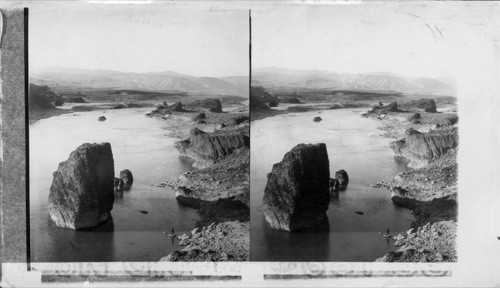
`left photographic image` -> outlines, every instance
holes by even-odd
[[[217,10],[191,5],[63,5],[33,5],[29,10],[29,165],[30,257],[32,262],[196,261],[249,261],[249,224],[249,11],[241,9]]]

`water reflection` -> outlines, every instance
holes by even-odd
[[[268,261],[328,261],[329,250],[330,248],[329,241],[330,233],[301,232],[291,233],[284,231],[273,230],[269,228],[264,230],[265,245],[269,247],[269,251],[272,255],[272,259]],[[266,221],[263,225],[268,225]]]

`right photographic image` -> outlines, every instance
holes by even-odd
[[[413,5],[410,10],[395,2],[378,5],[344,5],[318,6],[279,5],[252,11],[252,65],[250,103],[251,190],[250,253],[251,261],[351,262],[456,262],[457,200],[457,154],[459,142],[456,78],[454,74],[455,57],[450,22],[431,15],[425,5]],[[418,17],[421,12],[431,16],[426,18]]]

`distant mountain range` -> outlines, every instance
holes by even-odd
[[[229,95],[248,97],[248,76],[216,77],[198,77],[169,71],[163,72],[139,73],[129,73],[107,70],[78,69],[58,67],[51,67],[38,70],[30,75],[30,82],[39,85],[46,85],[52,88],[56,91],[67,89],[72,90],[80,90],[91,89],[95,90],[104,89],[109,89],[118,90],[122,89],[148,91],[157,92],[171,92],[180,91],[192,94]]]
[[[425,94],[455,96],[456,92],[456,88],[453,79],[445,78],[436,79],[426,78],[412,78],[384,72],[380,73],[362,73],[358,74],[338,73],[328,71],[312,70],[297,70],[269,67],[253,69],[252,74],[252,85],[264,87],[271,91],[291,91],[299,89],[316,89],[339,90],[371,91],[390,92],[399,92],[407,94]]]

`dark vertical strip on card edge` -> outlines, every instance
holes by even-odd
[[[251,176],[250,172],[251,168],[251,144],[251,138],[251,116],[251,109],[250,111],[251,103],[251,90],[252,68],[252,28],[251,13],[251,9],[249,9],[249,89],[248,94],[249,100],[248,105],[249,103],[249,116],[249,141],[250,145],[249,162],[249,180],[250,178],[249,185],[249,191],[251,191]],[[251,243],[252,235],[251,228],[249,230],[249,234],[250,244],[252,244]],[[252,261],[251,249],[251,245],[249,247],[249,250],[250,248],[249,255],[250,261]],[[252,212],[250,208],[250,221],[252,218]],[[250,200],[252,196],[250,194]],[[249,226],[250,228],[251,226],[249,222]]]
[[[27,268],[28,271],[31,271],[31,257],[30,234],[30,207],[29,203],[30,197],[29,169],[29,69],[28,46],[28,9],[27,6],[24,10],[24,57],[25,79],[25,126],[26,168],[26,246]]]

